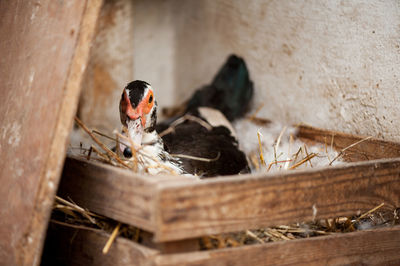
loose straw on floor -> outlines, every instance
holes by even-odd
[[[121,225],[121,223],[118,223],[118,224],[113,231],[110,237],[107,242],[102,251],[104,253],[102,254],[107,254],[113,242],[117,236]]]

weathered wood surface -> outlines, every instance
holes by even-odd
[[[208,251],[184,252],[177,252],[173,254],[164,254],[157,250],[149,248],[120,237],[114,242],[108,254],[104,255],[101,251],[109,236],[109,235],[99,231],[91,231],[66,227],[54,224],[50,224],[49,230],[42,262],[45,265],[155,265],[163,266],[172,265],[222,265],[336,265],[398,265],[400,261],[400,226],[373,230],[296,240],[262,244]]]
[[[70,199],[77,204],[94,212],[97,212],[119,221],[131,224],[140,224],[141,228],[152,231],[155,230],[153,220],[153,212],[155,189],[154,184],[149,182],[145,178],[137,177],[133,177],[129,171],[106,165],[72,158],[67,158],[65,164],[62,178],[60,183],[58,195],[64,198]]]
[[[366,141],[361,142],[345,151],[344,154],[344,159],[348,161],[359,161],[400,157],[400,143],[382,140],[374,138],[371,138]],[[297,126],[299,130],[297,135],[299,138],[321,143],[330,146],[333,142],[333,147],[339,151],[350,146],[351,145],[366,138],[360,136],[334,131],[322,129],[304,125]]]
[[[192,265],[213,265],[226,266],[257,265],[400,265],[400,226],[397,227],[350,233],[324,237],[318,237],[298,240],[278,242],[272,243],[220,250],[170,255],[156,255],[155,264],[160,266],[175,265],[187,266]]]
[[[157,196],[157,185],[167,181],[175,179],[190,182],[190,179],[179,176],[173,177],[143,176],[135,175],[131,171],[122,169],[101,163],[90,161],[83,159],[69,157],[66,160],[62,178],[60,184],[58,193],[61,197],[72,200],[79,205],[90,210],[125,223],[136,225],[143,229],[151,231],[155,231],[155,203]]]
[[[157,194],[155,237],[156,241],[167,241],[188,238],[210,234],[256,228],[267,226],[314,220],[315,219],[335,217],[343,215],[350,215],[373,208],[383,202],[386,208],[400,207],[400,158],[378,161],[353,163],[335,167],[283,173],[249,176],[230,177],[217,179],[204,180],[200,183],[190,184],[181,184],[177,182],[172,182],[160,184]]]
[[[103,254],[102,250],[110,235],[99,230],[95,230],[91,231],[87,230],[72,228],[50,223],[48,231],[42,259],[42,266],[65,265],[80,265],[85,266],[94,265],[105,266],[134,265],[150,265],[150,258],[159,252],[156,250],[148,248],[121,237],[116,238],[107,254]]]
[[[62,197],[69,197],[80,205],[93,211],[115,219],[154,232],[156,242],[180,240],[210,234],[234,231],[293,222],[355,214],[359,211],[366,211],[384,202],[386,208],[400,207],[400,159],[390,159],[378,161],[353,163],[330,168],[290,172],[272,175],[242,176],[196,181],[178,177],[174,180],[167,177],[142,177],[134,175],[124,170],[91,162],[85,162],[75,159],[67,159],[59,192]]]
[[[0,151],[0,176],[1,180],[0,193],[0,263],[6,265],[34,265],[39,262],[44,234],[61,171],[64,158],[67,139],[72,123],[72,118],[76,111],[80,88],[80,84],[87,61],[91,38],[93,34],[101,0],[73,1],[46,1],[0,1],[0,81],[1,87],[0,94],[2,101],[0,108]]]

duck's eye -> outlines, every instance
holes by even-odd
[[[132,152],[130,148],[128,147],[126,147],[123,152],[124,157],[129,158],[133,157],[132,156]]]
[[[150,104],[153,100],[153,96],[151,94],[149,98],[149,102]]]

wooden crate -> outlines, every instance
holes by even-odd
[[[53,254],[62,261],[84,266],[89,260],[93,262],[99,261],[107,265],[228,265],[258,264],[267,265],[294,263],[315,264],[341,264],[356,263],[379,264],[400,262],[400,226],[395,227],[305,239],[200,252],[194,242],[199,237],[209,235],[297,222],[351,215],[371,209],[384,202],[384,208],[392,210],[400,206],[400,157],[400,144],[374,139],[369,139],[347,150],[344,157],[350,162],[339,166],[297,171],[288,171],[276,174],[263,174],[223,177],[204,180],[194,180],[181,177],[158,176],[152,177],[141,176],[126,170],[77,158],[67,158],[58,194],[62,197],[70,198],[79,205],[121,222],[136,226],[150,232],[153,238],[150,247],[119,238],[108,255],[100,255],[101,249],[107,238],[105,233],[50,226],[49,246],[54,247],[58,242],[67,246],[58,248],[56,253],[46,252],[49,262]],[[333,146],[339,150],[364,138],[346,134],[301,126],[298,137],[305,141],[329,143],[333,140]]]
[[[31,172],[30,184],[19,182],[17,187],[22,188],[16,204],[3,203],[12,214],[29,217],[31,222],[13,227],[16,237],[7,235],[1,249],[13,254],[9,264],[23,260],[28,264],[39,263],[40,245],[65,152],[65,139],[77,106],[78,93],[82,92],[78,114],[87,125],[103,129],[113,130],[119,123],[117,108],[121,87],[134,78],[144,79],[152,83],[160,95],[160,105],[179,103],[201,85],[207,83],[229,53],[237,53],[245,58],[256,86],[255,104],[268,103],[258,115],[273,117],[286,122],[304,121],[322,127],[398,140],[399,130],[392,124],[399,109],[396,99],[397,93],[398,31],[386,23],[391,18],[397,18],[398,4],[389,1],[375,4],[358,2],[346,3],[323,2],[269,1],[258,0],[251,3],[226,0],[181,1],[177,0],[104,0],[98,23],[97,15],[101,2],[92,0],[77,4],[76,12],[68,13],[71,17],[83,14],[81,25],[89,28],[88,32],[68,29],[63,35],[70,50],[58,66],[66,65],[56,85],[51,75],[44,75],[50,82],[37,84],[36,88],[45,87],[44,94],[57,91],[48,101],[54,100],[60,108],[53,113],[48,128],[54,128],[52,141],[42,146],[49,148],[43,154],[46,167]],[[346,151],[345,158],[353,162],[338,167],[272,174],[236,176],[197,181],[179,177],[162,176],[149,178],[109,166],[77,158],[67,158],[59,191],[60,196],[69,197],[81,206],[114,219],[147,230],[152,237],[145,246],[118,237],[108,255],[99,254],[108,236],[102,232],[68,228],[50,224],[44,263],[83,265],[177,265],[310,264],[399,264],[399,228],[395,227],[331,236],[210,251],[198,251],[194,241],[201,236],[287,223],[353,214],[370,209],[383,202],[388,209],[399,207],[399,143],[371,139]],[[356,136],[301,126],[300,138],[329,144],[333,134],[335,147],[339,150],[359,140]],[[13,31],[23,35],[24,24],[12,24],[16,17],[8,16],[9,25],[20,25]],[[8,53],[19,39],[3,43],[1,47]],[[32,4],[28,13],[35,19],[38,4]],[[39,50],[39,45],[25,51],[26,57]],[[30,69],[24,68],[24,80],[31,80]],[[2,229],[7,231],[16,219],[9,219]],[[46,56],[32,56],[32,61],[46,61]],[[65,13],[56,8],[47,8],[47,13]],[[22,69],[15,68],[9,77],[16,77]],[[51,46],[53,39],[46,39],[46,44],[41,49]],[[6,244],[22,238],[10,249]],[[3,26],[1,33],[6,36],[10,31]],[[89,41],[97,23],[94,41]],[[13,157],[12,148],[3,153]],[[43,35],[38,32],[34,37],[40,41]],[[92,45],[89,62],[86,54]],[[19,80],[14,78],[11,83],[17,86]],[[10,179],[5,190],[15,182]],[[87,64],[83,84],[82,73]],[[53,31],[61,27],[54,23]],[[18,63],[26,67],[25,59]],[[25,215],[27,209],[36,211]],[[2,111],[7,112],[10,102]],[[377,47],[385,47],[376,53]],[[18,202],[26,194],[26,200]],[[34,39],[25,37],[29,43]],[[281,106],[270,104],[281,102]],[[50,180],[45,179],[52,172]]]

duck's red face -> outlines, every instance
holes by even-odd
[[[120,115],[121,123],[128,128],[130,137],[134,142],[140,146],[143,132],[154,128],[156,121],[156,104],[152,87],[147,83],[143,81],[133,81],[126,86],[123,91],[120,102]]]
[[[134,107],[133,107],[129,98],[128,94],[126,90],[124,90],[121,100],[120,104],[122,116],[126,116],[123,122],[121,117],[121,122],[126,125],[126,118],[130,118],[128,119],[133,120],[141,119],[141,124],[144,128],[146,127],[147,117],[149,115],[153,108],[154,104],[154,97],[153,92],[152,90],[148,90],[147,95],[141,99],[135,109]]]

